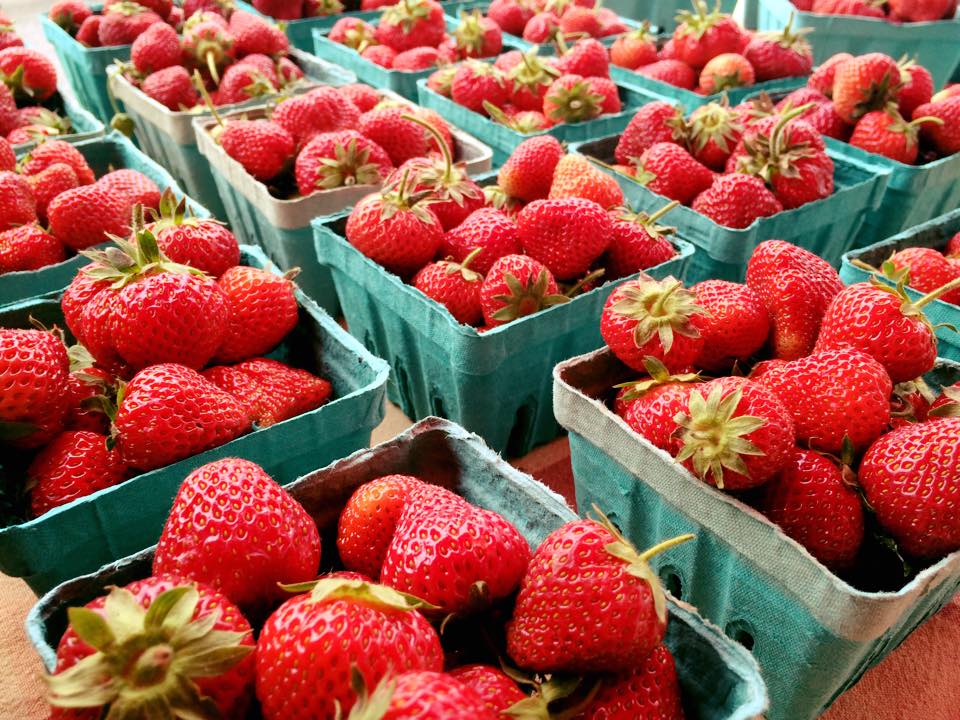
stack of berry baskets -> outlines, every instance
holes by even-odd
[[[143,186],[157,199],[164,190],[177,200],[186,196],[166,170],[145,156],[120,134],[111,133],[103,137],[71,143],[50,137],[15,160],[9,146],[0,141],[0,155],[7,155],[7,160],[0,173],[4,183],[4,193],[10,200],[0,221],[0,306],[64,289],[86,261],[79,253],[94,244],[106,242],[104,232],[117,233],[128,228],[131,204],[141,200]],[[190,198],[185,199],[191,215],[202,218],[210,216],[207,210]]]
[[[187,21],[182,35],[165,23],[156,23],[133,42],[130,63],[110,67],[109,89],[124,106],[141,149],[166,166],[187,191],[220,218],[224,215],[224,209],[206,161],[198,151],[192,121],[199,116],[209,117],[209,112],[204,112],[205,98],[196,85],[202,82],[210,103],[224,112],[256,102],[263,103],[281,93],[290,95],[314,84],[342,85],[356,80],[352,74],[305,53],[290,49],[287,38],[280,29],[258,15],[238,10],[231,12],[229,21]],[[210,18],[221,17],[211,12]]]
[[[392,92],[378,91],[367,85],[353,84],[336,88],[324,86],[282,101],[272,108],[252,107],[221,117],[196,119],[195,126],[198,148],[205,157],[226,210],[226,217],[245,242],[258,244],[281,269],[300,268],[300,287],[331,314],[336,313],[337,297],[328,271],[317,263],[310,220],[342,211],[379,187],[386,175],[408,161],[432,166],[440,178],[448,173],[443,159],[425,159],[440,148],[423,123],[439,130],[459,171],[474,175],[490,171],[493,152],[475,138],[445,123],[436,113],[418,108]]]
[[[864,282],[844,287],[838,272],[819,257],[789,242],[774,240],[759,245],[748,262],[745,284],[710,279],[691,286],[642,279],[616,287],[598,320],[607,348],[560,364],[555,371],[555,414],[569,432],[577,501],[581,513],[602,500],[627,537],[642,546],[656,533],[697,533],[696,552],[653,560],[667,586],[752,650],[763,669],[771,695],[770,720],[813,720],[960,588],[960,520],[950,499],[960,483],[960,365],[938,357],[933,325],[902,291]],[[960,289],[960,274],[938,292]]]
[[[71,680],[87,665],[102,663],[114,654],[106,647],[99,653],[79,639],[87,615],[77,606],[106,607],[104,628],[123,620],[110,611],[132,595],[153,613],[142,612],[137,627],[170,604],[161,633],[179,683],[213,697],[221,717],[235,719],[250,713],[268,720],[289,719],[292,703],[324,718],[344,713],[459,720],[493,720],[513,713],[609,715],[717,720],[751,720],[766,711],[766,693],[751,655],[666,593],[647,565],[648,556],[689,552],[692,536],[671,539],[641,555],[598,512],[582,521],[556,495],[491,452],[480,439],[445,421],[431,418],[387,443],[310,473],[283,491],[256,463],[227,458],[186,476],[157,546],[61,586],[39,601],[28,618],[28,632],[47,666],[51,703],[105,712],[121,707],[136,711],[137,699],[126,692],[94,698]],[[193,685],[178,657],[217,642],[223,662]],[[203,507],[218,507],[226,499],[239,510],[231,520],[204,514]],[[221,614],[215,633],[200,635],[201,620],[212,610]],[[565,634],[555,634],[542,614],[563,615]],[[611,606],[637,621],[609,623]],[[332,679],[320,684],[300,682],[303,671]],[[587,573],[595,580],[584,595],[580,577]],[[190,640],[180,628],[192,618]],[[576,675],[561,684],[562,670]],[[310,631],[297,627],[305,616]],[[189,697],[181,707],[194,711]],[[192,550],[207,547],[205,558]],[[211,545],[215,532],[225,539]],[[566,553],[571,544],[583,552]]]
[[[459,172],[439,182],[429,166],[421,169],[415,161],[392,174],[381,192],[366,196],[351,211],[313,222],[319,263],[331,272],[350,331],[393,368],[387,394],[411,418],[442,415],[480,435],[496,450],[516,457],[555,437],[559,429],[551,411],[550,369],[558,360],[600,346],[594,320],[612,287],[607,281],[644,271],[658,277],[683,275],[693,248],[657,221],[670,222],[676,205],[665,202],[653,213],[631,214],[616,182],[577,155],[567,155],[555,137],[542,135],[523,142],[497,174],[497,184],[482,188]]]
[[[960,363],[960,336],[957,329],[960,325],[960,291],[954,291],[945,295],[921,301],[927,295],[960,275],[960,209],[949,213],[875,244],[846,254],[840,270],[841,278],[848,284],[867,281],[872,274],[880,274],[884,279],[893,283],[902,282],[908,295],[914,303],[923,302],[926,314],[934,325],[938,337],[940,356]]]
[[[382,420],[387,365],[369,354],[331,318],[298,290],[289,275],[278,275],[258,249],[239,245],[231,232],[215,220],[189,217],[141,178],[138,187],[143,204],[135,206],[133,230],[113,227],[114,234],[130,239],[93,253],[64,292],[34,298],[0,309],[0,377],[5,388],[15,388],[2,408],[4,435],[3,527],[0,531],[0,572],[23,579],[36,593],[152,544],[158,535],[179,482],[188,471],[217,457],[240,456],[257,460],[284,484],[312,468],[368,445],[373,428]],[[84,219],[89,228],[112,206],[109,196]],[[161,205],[160,218],[143,224],[144,205]],[[103,316],[110,312],[111,333],[103,333]]]
[[[858,0],[796,0],[759,0],[758,27],[762,30],[780,30],[792,21],[794,28],[811,30],[810,41],[813,47],[815,62],[819,64],[842,51],[856,55],[879,51],[896,58],[916,55],[919,62],[929,68],[938,86],[947,82],[960,67],[960,19],[956,15],[956,6],[949,0],[925,0],[921,2],[906,2],[900,0],[879,4]]]

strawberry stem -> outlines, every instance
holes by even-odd
[[[923,296],[912,304],[915,308],[919,309],[957,288],[960,288],[960,276],[933,291]]]
[[[639,554],[640,559],[644,561],[648,561],[653,557],[669,549],[694,539],[695,535],[688,533],[663,541]]]
[[[208,68],[215,83],[219,86],[220,81],[216,63],[216,58],[213,51],[208,51],[205,55],[205,60]]]
[[[444,179],[449,181],[452,177],[453,159],[449,148],[444,138],[433,125],[411,114],[404,114],[400,118],[416,123],[425,129],[433,138],[439,147],[443,157],[445,166]]]
[[[654,223],[662,217],[680,204],[678,201],[671,201],[671,202],[649,215],[647,217],[649,223]]]
[[[210,95],[206,88],[201,75],[198,70],[195,70],[193,78],[198,90],[203,98],[205,104],[210,111],[217,124],[222,128],[225,126],[223,120],[217,111]]]

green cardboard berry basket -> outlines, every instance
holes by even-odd
[[[532,478],[510,466],[487,447],[480,438],[447,421],[429,417],[390,441],[305,475],[287,488],[312,516],[325,539],[335,534],[338,515],[353,491],[363,483],[389,473],[415,474],[430,482],[446,486],[480,507],[499,512],[517,527],[532,546],[538,545],[551,531],[577,517],[558,496]],[[665,641],[674,655],[687,718],[702,720],[751,720],[761,715],[767,707],[767,694],[757,666],[751,655],[699,616],[693,608],[668,597],[670,620]],[[123,585],[150,575],[152,548],[60,585],[40,599],[30,612],[26,622],[27,633],[48,670],[56,666],[56,647],[67,625],[66,609],[83,604],[103,593],[109,585]],[[334,542],[324,541],[323,571],[335,566]]]
[[[651,561],[667,587],[752,651],[762,669],[772,699],[767,720],[814,720],[842,693],[953,597],[960,586],[960,551],[921,571],[896,592],[869,592],[857,589],[833,574],[764,517],[741,501],[696,479],[667,454],[636,434],[602,402],[612,385],[634,376],[607,348],[559,364],[554,371],[554,410],[569,436],[578,508],[585,510],[598,502],[631,540],[640,547],[649,546],[654,539],[692,532],[698,540]],[[935,388],[960,380],[960,365],[941,359],[926,379]]]
[[[821,63],[836,53],[843,52],[859,55],[871,52],[882,52],[896,59],[904,55],[917,57],[918,62],[930,70],[937,88],[947,82],[960,63],[960,17],[935,22],[893,23],[880,19],[863,17],[815,14],[808,12],[799,12],[789,0],[756,0],[758,4],[758,26],[760,30],[779,30],[786,26],[791,16],[795,16],[793,29],[809,28],[813,30],[807,37],[813,48],[815,64]]]
[[[199,152],[203,155],[225,208],[226,216],[234,231],[243,242],[259,245],[270,259],[284,270],[299,267],[298,283],[305,293],[332,315],[338,314],[338,299],[329,271],[317,262],[310,221],[314,218],[333,214],[353,205],[364,196],[378,189],[379,185],[355,185],[314,193],[307,197],[280,199],[271,194],[266,185],[254,179],[216,143],[208,131],[214,124],[211,118],[197,118],[194,123]],[[454,160],[464,162],[469,174],[476,175],[490,171],[493,153],[487,146],[455,127],[451,127],[454,143]],[[240,112],[252,118],[262,116],[265,107],[259,105]],[[404,103],[410,103],[398,95],[382,91],[385,97]]]
[[[514,456],[522,456],[535,446],[553,439],[560,432],[551,408],[550,368],[559,361],[602,345],[597,319],[614,283],[604,284],[568,302],[484,332],[457,322],[445,308],[356,250],[343,236],[348,212],[313,221],[318,262],[331,271],[349,330],[373,353],[387,360],[392,368],[387,394],[413,420],[432,415],[443,416],[482,436],[495,450]],[[681,235],[675,242],[679,256],[646,271],[655,277],[682,276],[694,250]]]
[[[844,255],[840,271],[841,279],[848,284],[868,281],[871,273],[854,265],[852,261],[857,260],[877,268],[895,252],[908,247],[927,247],[943,251],[950,238],[960,232],[960,208],[862,249],[849,252]],[[960,306],[940,300],[936,300],[925,307],[924,312],[936,327],[939,354],[945,358],[960,362],[960,335],[957,330],[960,326]],[[923,294],[907,287],[908,296],[918,300]]]
[[[195,118],[211,118],[212,114],[202,106],[189,111],[172,111],[146,95],[118,72],[115,65],[109,69],[109,86],[115,97],[123,103],[126,112],[134,122],[134,130],[140,149],[168,169],[189,194],[203,204],[218,218],[226,218],[226,211],[211,173],[209,162],[199,151],[193,124]],[[356,75],[302,51],[292,50],[290,55],[312,83],[337,86],[355,82]],[[228,114],[244,108],[261,106],[270,98],[260,98],[219,108],[217,113]]]
[[[39,595],[69,578],[94,571],[100,566],[155,544],[182,479],[193,469],[212,460],[230,456],[243,457],[259,463],[279,482],[286,485],[307,471],[369,445],[372,430],[382,421],[384,390],[389,369],[386,363],[370,354],[309,298],[297,291],[300,315],[297,327],[270,356],[317,373],[331,381],[334,388],[333,399],[324,406],[269,427],[259,428],[226,444],[168,466],[138,475],[123,483],[76,500],[35,519],[23,520],[15,493],[23,480],[23,458],[5,450],[0,466],[0,510],[5,510],[0,534],[0,573],[21,578]],[[58,293],[31,299],[0,310],[0,325],[7,327],[29,327],[31,316],[50,326],[64,327]],[[269,262],[258,248],[242,247],[242,263],[268,268]]]
[[[112,130],[108,135],[75,142],[75,146],[84,155],[98,178],[113,169],[126,168],[138,170],[154,181],[161,190],[169,188],[179,197],[183,197],[185,193],[167,171],[141,152],[127,138]],[[86,264],[86,259],[74,254],[62,262],[36,270],[0,274],[0,307],[39,295],[64,289],[70,282],[81,265]],[[201,205],[188,196],[188,203],[194,214],[201,217],[209,217],[209,212]],[[18,152],[18,157],[24,156],[29,149]]]
[[[671,223],[679,227],[682,237],[698,247],[687,274],[691,282],[714,278],[742,281],[750,255],[759,243],[768,239],[783,239],[806,248],[838,267],[844,252],[854,247],[854,241],[864,221],[881,203],[890,173],[889,168],[871,162],[870,158],[858,159],[844,157],[828,148],[835,165],[835,191],[831,196],[769,217],[760,218],[745,229],[734,229],[721,226],[689,207],[679,205],[671,215]],[[663,205],[666,199],[606,165],[613,162],[614,149],[620,137],[615,136],[573,146],[575,151],[602,163],[599,168],[617,178],[627,200],[634,208],[650,212]]]
[[[105,125],[81,106],[67,94],[59,92],[51,100],[43,104],[50,109],[55,110],[59,114],[70,121],[70,130],[66,133],[54,136],[52,139],[73,143],[101,136],[105,133]],[[38,141],[30,141],[13,145],[14,151],[20,155],[36,145]]]

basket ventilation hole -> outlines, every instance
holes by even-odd
[[[752,626],[748,622],[741,620],[734,620],[727,624],[725,632],[729,637],[740,644],[749,651],[753,650],[755,643],[755,638]]]
[[[659,576],[664,588],[674,597],[678,599],[683,599],[683,582],[678,572],[673,568],[669,566],[664,566],[659,571]]]

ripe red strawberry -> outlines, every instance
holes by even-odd
[[[640,664],[662,640],[667,625],[667,612],[664,592],[647,562],[650,557],[693,536],[688,535],[665,542],[641,554],[604,518],[602,523],[591,520],[579,520],[567,523],[550,534],[534,553],[522,582],[512,619],[507,625],[507,652],[518,665],[539,672],[578,672],[617,671]],[[618,623],[609,622],[610,617],[618,617]]]
[[[474,10],[471,14],[462,13],[459,24],[456,29],[454,34],[456,46],[466,58],[493,57],[501,51],[503,45],[501,28],[494,20],[484,16],[480,10]]]
[[[739,142],[743,132],[743,125],[740,121],[737,112],[724,103],[712,102],[698,108],[691,113],[687,126],[687,143],[695,159],[712,170],[722,171],[730,155]]]
[[[95,182],[95,176],[82,153],[69,143],[58,140],[48,140],[34,147],[21,161],[21,173],[28,176],[37,174],[57,163],[63,163],[69,165],[76,174],[79,184],[84,185]]]
[[[595,8],[571,5],[560,15],[560,29],[565,37],[588,37],[592,38],[599,37],[603,29],[599,15]]]
[[[527,698],[526,694],[522,691],[514,680],[497,668],[488,665],[475,664],[458,667],[448,673],[478,694],[488,709],[495,713],[502,713],[514,704]]]
[[[490,327],[501,325],[551,306],[567,302],[566,296],[560,295],[554,276],[544,265],[527,255],[504,255],[495,262],[487,273],[481,287],[481,306],[485,323]]]
[[[860,465],[858,479],[879,522],[896,540],[900,549],[911,556],[934,559],[960,548],[960,524],[957,520],[956,489],[960,476],[960,455],[957,451],[960,434],[960,418],[941,418],[934,422],[910,424],[892,431],[871,445]]]
[[[0,386],[5,390],[0,396],[0,425],[5,426],[5,441],[27,448],[37,447],[49,441],[61,429],[66,409],[64,397],[69,369],[69,363],[63,342],[53,333],[34,330],[0,328]]]
[[[0,171],[15,171],[17,162],[15,151],[9,141],[4,139],[0,141]]]
[[[271,119],[291,135],[298,147],[302,147],[314,136],[321,133],[326,133],[357,128],[360,114],[354,104],[338,90],[330,87],[319,87],[307,93],[282,100],[274,109]]]
[[[377,90],[368,85],[360,83],[354,83],[335,88],[342,97],[348,100],[362,113],[372,110],[381,100],[380,96]]]
[[[176,263],[184,264],[202,271],[213,277],[218,277],[239,263],[240,256],[238,241],[234,234],[221,223],[211,219],[194,218],[179,211],[171,215],[164,215],[159,222],[149,225],[160,249],[169,259]]]
[[[437,217],[427,205],[419,203],[408,195],[409,188],[402,182],[393,187],[385,188],[382,192],[369,195],[356,204],[346,223],[346,239],[363,254],[400,276],[410,276],[434,257],[442,242],[443,230]]]
[[[949,0],[892,0],[889,4],[890,13],[904,22],[927,22],[953,18],[956,12],[956,4]]]
[[[328,37],[330,41],[345,45],[359,51],[360,47],[370,45],[374,38],[374,27],[361,19],[353,17],[343,17],[336,21],[329,31]]]
[[[698,195],[694,200],[691,207],[720,225],[737,229],[749,227],[757,219],[779,213],[784,209],[777,197],[768,190],[760,178],[740,173],[731,173],[716,176],[711,186]]]
[[[303,197],[319,191],[352,185],[378,185],[394,167],[385,151],[373,142],[354,130],[342,130],[337,132],[322,133],[312,137],[298,154],[295,163],[295,174],[298,191]]]
[[[600,329],[604,340],[621,362],[638,371],[645,371],[644,359],[651,356],[662,362],[670,371],[681,371],[694,364],[702,351],[703,341],[699,328],[703,325],[705,310],[696,304],[694,295],[672,276],[662,280],[655,280],[641,274],[640,278],[620,284],[611,294],[602,311]]]
[[[440,132],[449,148],[451,147],[448,127],[442,119],[423,110],[418,110],[405,106],[389,106],[375,109],[362,115],[357,129],[365,136],[376,143],[386,151],[394,165],[398,167],[411,158],[425,156],[440,149],[433,135],[421,125],[411,120],[405,119],[404,115],[412,115],[427,122]]]
[[[948,155],[960,152],[960,95],[955,95],[943,100],[919,106],[914,111],[914,117],[933,117],[942,120],[941,124],[933,122],[925,123],[921,126],[921,135],[931,143],[941,155]]]
[[[557,70],[563,75],[578,75],[584,77],[594,77],[609,78],[609,61],[606,49],[598,40],[591,38],[578,40],[568,51],[560,56],[554,63]],[[561,18],[561,28],[563,23],[563,18]]]
[[[392,6],[385,9],[375,29],[375,37],[378,42],[391,48],[399,53],[420,46],[436,47],[443,39],[445,32],[444,10],[441,5],[433,0],[410,0],[410,2]]]
[[[462,262],[475,250],[479,251],[473,258],[470,264],[471,269],[484,276],[496,260],[506,255],[520,253],[520,247],[516,223],[498,210],[493,208],[481,208],[471,213],[461,224],[446,233],[441,248],[441,255],[450,257],[457,262]]]
[[[757,293],[769,313],[771,324],[771,347],[776,358],[792,360],[808,355],[813,349],[824,313],[832,300],[843,288],[843,284],[834,268],[813,253],[781,240],[769,240],[759,244],[751,256],[746,269],[746,284]]]
[[[84,185],[58,194],[49,204],[46,211],[52,234],[68,247],[75,250],[82,250],[107,241],[109,234],[124,238],[130,231],[130,206],[125,199],[110,192],[108,188],[98,185]]]
[[[55,674],[45,677],[50,690],[51,718],[89,720],[120,711],[144,717],[151,707],[168,707],[174,703],[186,713],[216,712],[221,717],[243,717],[249,704],[254,678],[254,640],[250,625],[237,608],[219,592],[190,580],[174,577],[151,577],[109,590],[109,595],[97,597],[83,608],[70,608],[70,625],[58,644]],[[190,660],[199,654],[211,659],[199,668]],[[137,662],[129,661],[130,646],[137,648]],[[116,637],[125,637],[131,646],[111,641]]]
[[[244,266],[234,266],[224,272],[217,283],[227,305],[227,322],[221,341],[214,357],[220,363],[235,362],[268,353],[297,325],[298,311],[293,282],[289,278],[265,270]]]
[[[661,59],[656,62],[636,68],[636,72],[641,75],[683,89],[693,90],[697,83],[697,73],[689,64],[677,59]]]
[[[155,23],[134,40],[131,49],[131,60],[136,70],[145,75],[179,64],[181,59],[180,39],[175,29],[166,23]]]
[[[524,0],[493,0],[487,9],[487,16],[492,20],[505,32],[519,37],[523,35],[526,26],[535,13],[533,7]]]
[[[353,713],[358,717],[377,717],[383,720],[496,720],[498,714],[491,711],[475,691],[448,673],[425,671],[408,671],[390,679],[384,679],[370,696],[362,695],[354,707]]]
[[[269,120],[229,120],[223,127],[218,140],[227,154],[242,165],[244,169],[256,179],[262,181],[268,181],[276,177],[293,158],[295,147],[294,140],[290,133],[278,124]]]
[[[761,82],[786,77],[802,77],[810,74],[813,66],[813,58],[812,49],[805,37],[805,31],[793,31],[792,18],[782,30],[756,34],[744,49],[744,55],[754,68],[757,82]]]
[[[224,72],[219,86],[217,104],[222,105],[244,102],[250,99],[268,96],[277,93],[279,82],[271,63],[269,73],[265,73],[253,62],[249,62],[245,59],[230,66]]]
[[[470,261],[480,252],[479,248],[461,262],[445,260],[427,264],[412,278],[412,284],[427,296],[444,306],[458,322],[468,325],[478,325],[482,319],[482,312],[480,304],[480,288],[484,277],[469,267]]]
[[[833,351],[817,351],[803,358],[770,367],[757,379],[775,393],[789,410],[794,420],[798,441],[825,452],[840,453],[847,437],[857,451],[865,448],[885,431],[890,420],[889,398],[892,391],[892,383],[884,368],[872,358],[856,350],[847,348]]]
[[[540,200],[532,202],[521,210],[517,219],[519,240],[525,254],[545,265],[558,280],[570,280],[583,276],[592,264],[608,247],[612,233],[612,222],[602,207],[593,201],[580,198],[568,197],[556,199]]]
[[[608,78],[594,77],[590,77],[586,79],[592,91],[602,97],[601,103],[601,114],[616,114],[622,112],[622,102],[619,94],[619,90],[615,83]]]
[[[27,179],[33,193],[36,204],[37,216],[43,224],[47,222],[47,210],[49,205],[54,198],[62,193],[77,187],[79,183],[76,173],[70,165],[63,163],[54,163],[36,174],[28,175]]]
[[[105,10],[97,30],[98,46],[110,46],[129,45],[152,25],[163,21],[161,17],[154,12],[137,3],[124,1],[110,4]]]
[[[147,76],[141,84],[141,88],[145,94],[167,108],[174,111],[181,111],[193,108],[200,102],[200,97],[187,70],[183,66],[176,65],[154,72]]]
[[[528,139],[519,144],[498,172],[498,183],[508,196],[529,202],[548,197],[555,169],[564,153],[563,147],[557,139],[548,134]]]
[[[655,101],[643,105],[632,118],[620,137],[615,152],[615,158],[618,163],[625,165],[635,164],[646,149],[659,142],[682,142],[686,136],[686,129],[682,113],[679,108],[665,101]]]
[[[704,342],[704,348],[697,362],[698,367],[716,371],[729,370],[735,362],[743,362],[759,351],[766,341],[770,330],[770,317],[759,295],[746,285],[720,280],[709,280],[698,283],[691,287],[698,305],[704,308],[707,312],[700,329]]]
[[[555,169],[549,195],[549,199],[576,197],[591,200],[607,210],[622,205],[624,201],[623,192],[614,178],[598,169],[583,156],[575,154],[568,154],[560,159]]]
[[[931,122],[930,118],[920,117],[910,122],[906,121],[895,108],[885,111],[881,110],[868,112],[858,120],[849,141],[851,145],[905,164],[915,164],[919,153],[918,136],[920,125],[925,122]]]
[[[841,140],[847,140],[851,131],[850,125],[838,115],[834,106],[830,99],[818,91],[807,88],[801,88],[785,96],[775,107],[776,111],[782,113],[788,113],[793,109],[813,103],[797,117],[807,123],[821,134]]]
[[[679,24],[673,32],[674,52],[677,58],[695,69],[703,68],[712,58],[724,53],[741,53],[748,39],[732,17],[721,13],[717,10],[708,13],[706,3],[700,3],[695,6],[694,12],[682,11],[677,18]]]
[[[659,720],[684,720],[680,686],[678,681],[673,657],[666,645],[660,644],[636,667],[622,670],[616,675],[605,677],[599,689],[582,712],[576,716],[576,720],[602,720],[617,718],[649,718]]]
[[[270,56],[277,56],[285,54],[289,49],[289,42],[285,33],[276,25],[254,14],[241,10],[235,10],[230,14],[229,23],[229,28],[234,40],[234,50],[237,57],[242,57],[254,54],[262,54]]]
[[[765,515],[788,535],[802,545],[818,560],[834,572],[844,571],[853,565],[864,536],[863,509],[859,495],[844,477],[844,472],[829,459],[813,451],[797,448],[780,474],[766,485],[760,508]]]
[[[934,88],[932,76],[928,70],[914,61],[908,61],[900,64],[901,78],[902,85],[899,91],[897,100],[900,113],[906,118],[912,118],[916,108],[930,102],[933,94]]]
[[[733,88],[753,85],[755,81],[755,72],[750,62],[742,55],[735,53],[724,53],[711,59],[702,69],[699,76],[698,92],[709,95]]]
[[[960,276],[960,264],[954,262],[933,248],[911,247],[896,252],[888,260],[896,270],[907,270],[907,277],[903,279],[906,284],[922,293],[932,292],[952,281]],[[956,289],[940,297],[943,301],[960,305],[960,289]]]
[[[674,202],[651,214],[643,212],[633,213],[625,208],[610,211],[613,226],[611,240],[601,263],[606,270],[608,278],[620,278],[660,264],[674,257],[677,253],[667,237],[675,232],[675,228],[657,225],[657,221],[676,206]]]
[[[34,270],[63,261],[65,257],[64,247],[62,243],[36,225],[31,224],[0,231],[0,273]]]
[[[441,671],[443,666],[443,652],[437,635],[429,623],[415,608],[424,606],[422,602],[391,589],[354,579],[328,577],[319,579],[310,592],[294,596],[271,615],[260,634],[257,651],[257,694],[265,720],[306,720],[310,718],[334,718],[336,706],[346,713],[358,699],[349,681],[353,668],[361,675],[367,687],[376,686],[385,676],[412,670]],[[308,688],[302,683],[303,673],[339,680]]]
[[[139,171],[125,168],[105,173],[95,184],[105,189],[112,194],[120,198],[130,207],[139,204],[145,209],[159,210],[161,193],[155,182]]]
[[[43,54],[36,50],[19,46],[11,46],[0,50],[0,76],[17,98],[34,103],[45,101],[56,92],[57,75],[55,65]]]
[[[953,96],[960,94],[960,83],[950,83],[941,90],[933,95],[931,99],[932,102],[939,102]]]
[[[37,518],[52,509],[123,481],[126,477],[126,468],[115,449],[107,449],[107,436],[98,433],[85,431],[67,431],[59,435],[37,455],[30,465],[27,474],[32,485],[30,493],[31,513]]]
[[[927,418],[933,420],[939,417],[960,417],[960,381],[951,386],[943,388],[940,394],[930,405],[928,409]]]
[[[832,56],[815,68],[808,79],[807,83],[807,87],[817,91],[829,98],[833,97],[833,87],[837,69],[846,62],[853,59],[853,55],[846,53],[837,53]]]
[[[544,96],[543,114],[554,123],[582,122],[596,118],[602,114],[605,96],[594,89],[589,79],[582,76],[569,74],[560,76],[550,86]]]
[[[185,29],[181,41],[181,46],[184,59],[193,65],[207,70],[214,81],[219,82],[220,74],[231,62],[236,56],[234,45],[234,38],[229,29],[220,22],[202,21]]]
[[[450,97],[452,89],[452,82],[457,70],[455,64],[441,67],[430,75],[427,80],[427,87],[434,92],[445,97]]]
[[[559,25],[560,19],[554,12],[548,11],[536,13],[527,23],[522,34],[522,38],[528,42],[538,44],[549,42],[556,36],[559,30]]]
[[[818,14],[837,15],[851,15],[881,19],[885,18],[884,6],[876,0],[813,0],[812,11]]]
[[[433,67],[438,64],[438,53],[437,49],[428,47],[417,47],[397,54],[393,60],[392,69],[403,71],[415,71],[427,69]]]
[[[890,102],[896,100],[900,84],[900,70],[893,59],[881,53],[869,53],[839,64],[836,68],[832,96],[837,112],[844,120],[851,123],[869,111],[881,109]]]
[[[659,142],[645,150],[637,163],[636,180],[652,191],[683,204],[688,204],[710,187],[714,180],[714,173],[708,168],[696,161],[683,147],[671,142]]]
[[[100,47],[99,32],[104,16],[100,15],[91,15],[82,22],[76,33],[76,39],[82,46],[89,47]]]
[[[680,449],[676,417],[686,414],[690,394],[697,386],[700,376],[690,373],[671,375],[664,365],[652,357],[646,357],[643,363],[649,377],[630,383],[625,384],[617,398],[620,409],[618,413],[632,430],[655,446],[675,456]]]
[[[394,60],[398,53],[387,45],[372,45],[361,51],[361,57],[375,64],[388,69],[392,68]]]
[[[58,0],[51,7],[47,14],[50,19],[69,33],[73,34],[86,19],[92,15],[92,10],[84,3],[79,0]]]
[[[109,418],[107,414],[108,400],[111,404],[115,399],[116,392],[114,376],[100,368],[93,367],[94,358],[88,354],[78,361],[80,348],[74,346],[71,350],[71,372],[67,380],[66,395],[67,412],[64,423],[64,430],[88,431],[103,435],[109,434]]]
[[[610,49],[610,61],[613,65],[633,70],[646,65],[652,64],[658,60],[655,38],[649,31],[649,25],[639,29],[631,31],[617,37]]]
[[[0,231],[21,225],[32,223],[37,220],[36,205],[30,186],[26,178],[11,172],[5,171],[0,173]]]
[[[457,103],[477,113],[486,114],[483,102],[488,102],[498,108],[507,102],[507,84],[502,74],[493,66],[487,63],[478,61],[467,61],[459,66],[453,78],[451,86],[451,98]]]
[[[294,20],[302,17],[303,5],[299,2],[290,2],[290,0],[253,0],[253,5],[258,11],[267,16],[280,20]]]

